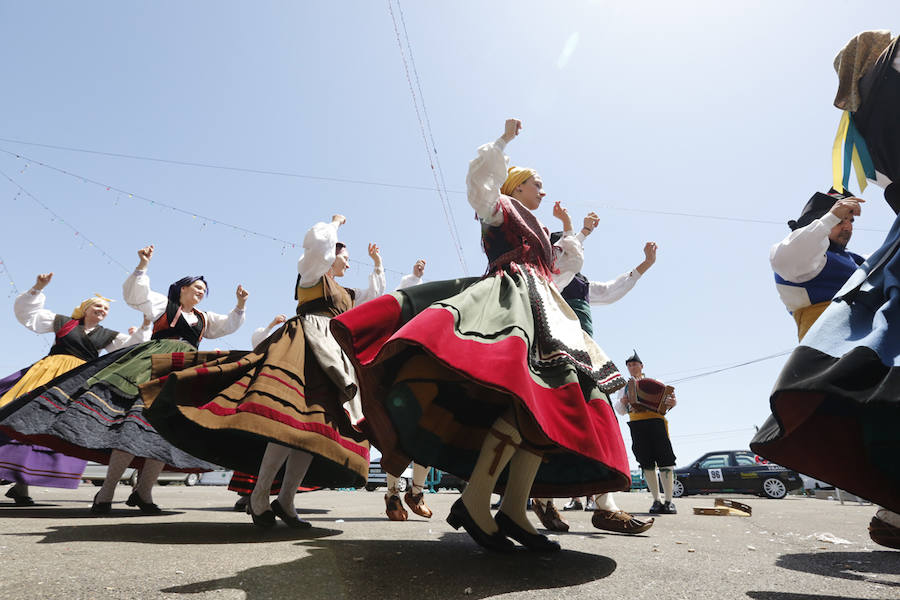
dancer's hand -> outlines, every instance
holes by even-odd
[[[553,208],[553,216],[559,219],[563,225],[563,231],[567,232],[572,230],[572,225],[568,210],[561,205],[561,201],[555,201]]]
[[[249,296],[249,292],[245,289],[239,284],[236,289],[237,307],[239,310],[243,310],[245,306],[246,301]]]
[[[271,322],[268,327],[269,329],[273,328],[278,325],[286,322],[287,318],[285,314],[279,314]]]
[[[379,248],[376,243],[368,243],[368,254],[373,261],[376,268],[382,267],[382,261]]]
[[[424,274],[426,263],[425,259],[418,259],[414,265],[412,271],[416,277],[421,278]]]
[[[337,226],[335,227],[338,227],[346,223],[347,221],[345,216],[338,214],[336,214],[332,216],[332,220],[331,222]]]
[[[647,242],[644,247],[645,260],[635,268],[641,274],[645,273],[656,261],[658,245],[654,242]]]
[[[584,219],[583,224],[582,234],[586,237],[592,233],[594,229],[598,226],[599,222],[599,216],[593,211],[587,214]]]
[[[51,273],[38,274],[36,278],[36,282],[33,287],[37,290],[41,290],[47,286],[50,282],[53,276],[53,272],[49,272]]]
[[[674,407],[677,403],[675,395],[675,393],[673,392],[667,396],[664,401],[664,404],[670,409]]]
[[[505,131],[501,137],[507,144],[518,135],[522,128],[522,123],[519,119],[506,119],[505,126]]]
[[[139,258],[139,262],[137,270],[144,270],[148,265],[152,257],[154,250],[154,245],[150,245],[142,248],[137,251]]]
[[[834,204],[829,212],[833,214],[842,220],[850,218],[852,216],[859,216],[861,213],[860,203],[865,202],[864,199],[852,197],[840,200]]]

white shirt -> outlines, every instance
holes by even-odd
[[[36,333],[40,334],[54,332],[54,321],[57,314],[44,308],[46,296],[40,291],[33,288],[17,297],[14,303],[14,312],[17,319],[23,326]],[[108,345],[101,349],[110,352],[149,340],[153,331],[150,325],[145,326],[141,324],[132,335],[119,333]],[[85,329],[85,333],[90,333],[93,329]]]
[[[593,305],[604,305],[614,303],[626,295],[634,286],[642,274],[635,269],[619,276],[614,280],[603,282],[589,281],[589,303]]]
[[[770,251],[770,263],[774,272],[786,280],[796,283],[803,283],[811,280],[817,276],[825,267],[827,260],[826,252],[830,243],[829,238],[830,230],[841,222],[840,218],[829,212],[822,217],[801,228],[796,229],[780,242],[773,245]]]
[[[493,142],[485,144],[478,148],[478,156],[470,162],[467,178],[467,195],[469,203],[475,210],[480,220],[488,226],[500,226],[503,222],[503,213],[499,206],[501,194],[500,190],[507,177],[508,159],[503,153],[507,142],[500,138]],[[554,268],[560,272],[552,276],[553,281],[560,290],[568,284],[583,265],[584,255],[581,239],[568,230],[554,246]]]
[[[141,312],[153,322],[164,314],[168,306],[168,300],[167,296],[152,290],[146,270],[136,270],[123,282],[123,298],[129,306]],[[245,318],[244,310],[235,307],[227,316],[211,312],[203,311],[206,318],[206,327],[203,337],[212,339],[222,337],[236,331],[243,323]],[[193,325],[197,322],[198,318],[193,312],[183,312],[181,316],[188,324]]]
[[[424,280],[420,277],[415,275],[414,273],[409,273],[411,274],[404,275],[395,290],[398,290],[418,285]]]
[[[306,234],[303,241],[304,253],[298,261],[298,272],[300,276],[300,286],[305,288],[312,287],[327,273],[336,258],[335,247],[338,241],[337,224],[318,222]],[[386,283],[383,267],[379,266],[374,268],[369,277],[369,287],[365,290],[353,288],[355,294],[354,305],[358,305],[384,294]]]

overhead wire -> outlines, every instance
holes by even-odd
[[[442,187],[443,174],[440,170],[438,157],[431,130],[430,121],[425,110],[424,97],[416,74],[416,82],[420,92],[417,98],[410,73],[409,64],[405,55],[397,20],[393,9],[392,0],[387,0],[388,8],[392,21],[405,73],[429,164],[453,244],[464,272],[468,273],[460,236],[453,217],[452,206],[446,192],[446,187]],[[410,57],[409,63],[413,62],[412,50],[407,36],[407,51]],[[399,0],[396,0],[398,5],[398,12],[400,12]],[[404,34],[407,32],[404,23]],[[419,106],[421,101],[422,107],[421,112]],[[432,140],[429,146],[429,136]]]

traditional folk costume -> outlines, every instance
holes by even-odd
[[[367,422],[383,455],[382,464],[389,473],[399,474],[411,460],[444,470],[470,481],[460,500],[454,504],[447,522],[457,528],[461,525],[479,543],[495,551],[512,548],[508,535],[536,550],[559,550],[559,545],[535,533],[524,512],[532,488],[536,495],[561,497],[628,488],[629,476],[623,442],[607,395],[625,384],[616,367],[584,332],[555,285],[566,286],[584,261],[580,243],[570,235],[552,247],[547,231],[529,210],[508,194],[536,173],[513,166],[508,173],[503,138],[481,147],[468,172],[468,199],[481,221],[483,246],[490,262],[483,279],[434,282],[394,292],[333,319],[332,332],[357,365]],[[490,493],[506,490],[495,522],[490,516]]]
[[[183,312],[178,302],[181,287],[197,281],[201,277],[187,277],[171,285],[168,296],[152,291],[146,271],[137,269],[123,284],[123,297],[127,303],[154,322],[150,341],[106,355],[54,381],[37,395],[20,397],[9,406],[14,410],[0,424],[17,432],[23,439],[36,442],[77,457],[110,465],[106,481],[95,499],[92,512],[107,514],[118,479],[115,473],[122,471],[130,464],[141,469],[138,486],[126,502],[148,514],[159,514],[159,508],[149,500],[153,486],[161,470],[206,471],[214,469],[215,465],[185,453],[165,440],[142,415],[144,406],[137,387],[151,378],[151,355],[192,352],[204,337],[218,338],[236,331],[244,321],[244,310],[235,308],[227,315],[199,311]],[[170,368],[179,368],[179,360],[170,363]]]
[[[675,457],[668,431],[668,422],[664,415],[634,404],[633,401],[640,392],[637,382],[645,376],[638,378],[630,378],[626,386],[617,396],[614,405],[619,414],[628,414],[632,441],[632,450],[641,469],[654,500],[649,512],[653,514],[676,514],[677,510],[673,502]],[[626,359],[626,363],[643,363],[635,351],[632,356]],[[663,484],[664,500],[660,501],[659,481],[657,477],[657,467]],[[631,399],[633,403],[626,402],[626,395]]]
[[[900,412],[900,348],[896,329],[900,320],[900,253],[900,218],[893,225],[882,247],[868,257],[843,285],[819,319],[812,326],[787,361],[770,398],[772,414],[751,442],[751,450],[777,463],[822,480],[883,506],[868,527],[874,542],[900,549]],[[886,32],[864,32],[852,40],[834,61],[841,82],[835,105],[845,110],[841,132],[846,134],[844,181],[838,167],[835,187],[840,190],[847,182],[851,160],[861,157],[858,173],[884,187],[886,199],[896,213],[900,209],[900,44]]]
[[[277,515],[291,527],[310,527],[309,523],[297,519],[293,501],[299,483],[305,480],[307,486],[338,487],[362,487],[366,481],[369,463],[369,442],[356,426],[362,418],[355,375],[352,366],[331,335],[328,326],[331,318],[385,291],[384,269],[377,267],[370,276],[368,290],[347,289],[337,284],[328,272],[336,258],[337,226],[333,223],[318,223],[305,235],[296,288],[297,313],[250,353],[243,353],[204,363],[203,354],[184,355],[185,365],[192,367],[151,382],[142,388],[147,418],[172,442],[192,454],[237,470],[257,474],[257,482],[249,503],[254,523],[264,527],[273,526]],[[279,497],[269,505],[268,494],[273,479],[283,464],[286,468]]]
[[[842,220],[829,211],[837,200],[852,197],[850,193],[839,193],[832,190],[828,194],[816,193],[808,202],[797,220],[788,222],[793,232],[770,249],[770,262],[774,272],[776,287],[783,302],[794,318],[798,328],[798,338],[802,340],[807,331],[828,306],[837,292],[863,262],[864,258],[829,240],[830,231]]]
[[[37,389],[58,376],[97,358],[102,350],[110,352],[148,340],[150,336],[149,326],[137,328],[130,336],[97,325],[88,331],[84,326],[84,311],[97,302],[109,302],[109,299],[97,296],[86,300],[74,310],[71,316],[59,315],[44,308],[46,297],[40,289],[33,288],[16,298],[14,309],[17,320],[30,330],[40,334],[54,332],[55,341],[47,356],[31,366],[0,380],[0,409],[16,398]],[[6,493],[20,504],[33,504],[27,493],[27,485],[33,485],[73,489],[78,486],[86,464],[85,460],[56,452],[47,447],[25,443],[0,435],[0,479],[16,482],[16,486]]]
[[[424,502],[424,484],[431,467],[413,463],[413,475],[411,488],[405,492],[404,499],[414,513],[426,518],[431,518],[433,513]],[[406,521],[409,517],[400,500],[399,477],[387,472],[386,477],[387,489],[385,494],[386,514],[390,520],[399,521]],[[403,276],[395,291],[421,284],[423,279],[413,273]]]

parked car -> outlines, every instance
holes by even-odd
[[[158,479],[159,485],[167,485],[170,483],[181,483],[188,486],[196,485],[199,482],[201,473],[191,473],[162,471]],[[101,486],[107,475],[107,465],[97,463],[90,461],[87,464],[81,479],[91,483],[96,486]],[[129,467],[125,469],[119,481],[133,486],[137,484],[138,470]]]
[[[644,490],[648,489],[647,483],[644,479],[643,475],[643,471],[640,469],[635,469],[630,471],[631,479],[631,485],[629,491],[638,490]]]
[[[387,487],[386,474],[383,470],[380,464],[380,456],[376,459],[371,457],[370,461],[368,479],[364,489],[372,491],[380,487]],[[398,481],[398,491],[405,492],[412,482],[412,468],[410,465],[402,474]]]
[[[690,494],[727,492],[756,494],[775,499],[783,498],[788,492],[802,487],[803,483],[799,474],[792,470],[768,462],[750,451],[739,450],[712,452],[705,454],[688,467],[675,470],[676,479],[674,489],[674,496],[679,497]]]

